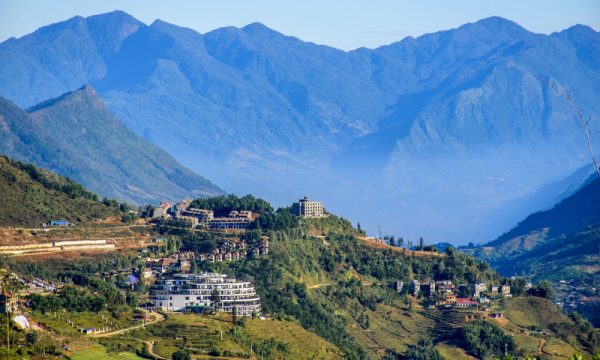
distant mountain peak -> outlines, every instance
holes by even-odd
[[[102,101],[95,90],[91,85],[86,84],[80,88],[66,93],[58,97],[53,98],[36,105],[25,110],[30,113],[37,111],[44,108],[52,106],[58,103],[63,102],[70,101],[76,99],[86,100],[92,103],[97,108],[103,108],[105,107]]]
[[[262,23],[258,22],[253,22],[241,28],[241,30],[250,35],[276,36],[286,36],[268,27]]]
[[[110,12],[94,15],[87,17],[87,19],[100,18],[111,18],[120,19],[131,20],[142,23],[137,19],[131,15],[124,11],[120,10],[115,10]]]
[[[516,36],[530,33],[530,31],[524,28],[515,22],[498,16],[494,16],[482,19],[474,23],[462,25],[459,29],[464,29],[471,28],[474,26],[483,28],[490,32],[494,33],[498,35],[512,36]]]
[[[586,25],[577,24],[570,27],[559,32],[554,33],[553,35],[566,36],[572,37],[593,38],[600,39],[600,32],[597,32],[592,28]]]

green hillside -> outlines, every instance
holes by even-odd
[[[551,209],[530,215],[514,228],[497,239],[483,246],[464,250],[488,262],[503,275],[520,275],[533,276],[534,280],[547,279],[557,280],[587,277],[596,278],[595,282],[598,283],[600,256],[600,180],[594,175],[588,182],[572,195],[562,201]]]
[[[72,222],[83,222],[119,214],[118,209],[106,205],[98,200],[98,196],[88,191],[82,186],[68,179],[28,164],[10,159],[4,156],[0,156],[0,194],[2,194],[0,204],[0,226],[39,226],[44,222],[53,219],[66,219]]]
[[[332,216],[325,219],[302,220],[298,225],[292,225],[276,230],[277,225],[267,225],[244,236],[248,242],[266,235],[272,240],[269,256],[234,262],[212,263],[198,262],[198,270],[219,271],[255,282],[265,312],[279,318],[297,321],[304,327],[336,345],[351,358],[378,358],[386,356],[393,358],[407,352],[421,339],[431,339],[435,348],[450,358],[468,358],[469,347],[462,342],[462,329],[470,325],[465,314],[458,311],[426,308],[426,299],[416,300],[406,293],[413,278],[421,281],[449,279],[455,284],[476,282],[497,283],[504,281],[484,263],[451,248],[442,256],[399,251],[388,246],[375,245],[359,239],[359,235],[346,220]],[[548,337],[565,346],[565,353],[579,351],[585,353],[597,351],[600,344],[596,336],[592,345],[569,338],[563,333],[553,333]],[[182,250],[208,249],[218,238],[191,234],[180,234]],[[540,339],[518,336],[522,329],[510,323],[499,325],[516,341],[518,349]],[[405,289],[400,295],[391,287],[397,280],[404,281]],[[274,213],[276,224],[278,216],[285,217],[285,210]],[[550,308],[560,312],[551,302],[541,299]],[[509,302],[503,302],[498,309],[502,311]],[[533,315],[531,321],[539,321],[537,315]]]
[[[69,259],[57,258],[3,263],[10,271],[74,285],[68,291],[43,297],[32,295],[30,312],[32,317],[51,330],[43,334],[59,345],[67,339],[72,349],[62,353],[77,358],[91,349],[98,353],[98,358],[108,358],[135,353],[148,358],[148,351],[168,359],[176,350],[184,348],[198,358],[216,357],[226,359],[254,358],[317,359],[336,358],[359,359],[424,359],[457,359],[490,358],[503,355],[505,349],[515,357],[541,356],[545,359],[565,358],[579,352],[587,357],[600,351],[600,336],[587,321],[575,314],[568,316],[546,299],[524,294],[524,283],[500,277],[489,265],[450,247],[443,253],[407,250],[378,243],[361,236],[348,221],[334,215],[319,219],[292,219],[288,208],[275,209],[263,200],[248,196],[241,198],[230,196],[203,202],[216,209],[228,209],[239,205],[260,212],[259,221],[246,233],[227,233],[171,228],[167,223],[158,223],[152,230],[152,236],[167,237],[166,245],[146,250],[143,256],[135,248],[127,252],[105,254],[101,257]],[[155,321],[143,328],[133,319],[148,300],[148,285],[140,283],[131,288],[128,280],[129,270],[106,277],[100,275],[116,269],[144,269],[146,256],[162,257],[178,255],[182,252],[197,254],[190,267],[193,272],[213,271],[253,283],[260,297],[265,320],[255,319],[236,320],[232,315],[154,314]],[[489,284],[510,283],[513,287],[513,298],[495,294],[490,304],[468,309],[431,306],[433,298],[423,294],[416,297],[408,294],[412,280],[424,281],[450,279],[455,285],[482,282]],[[268,238],[269,252],[233,261],[212,262],[200,260],[199,254],[210,252],[228,241],[244,240],[250,250]],[[84,328],[116,323],[118,328],[135,327],[125,332],[101,338],[86,337],[65,323],[65,317],[57,317],[56,313],[68,314],[68,318]],[[393,286],[398,280],[406,284],[399,294]],[[493,319],[490,314],[499,312],[504,315]]]
[[[4,129],[0,134],[0,153],[22,161],[26,161],[71,178],[101,195],[138,204],[145,204],[162,200],[173,201],[188,197],[196,197],[223,194],[222,190],[208,181],[180,164],[163,150],[146,142],[132,132],[106,108],[93,89],[89,86],[37,105],[25,112],[8,100],[0,98],[0,127]]]

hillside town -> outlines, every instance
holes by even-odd
[[[164,221],[167,225],[186,228],[215,231],[230,232],[238,232],[248,229],[251,225],[260,215],[249,210],[232,210],[225,216],[215,216],[215,211],[208,209],[202,209],[191,207],[192,201],[185,199],[174,205],[166,201],[162,201],[159,205],[153,208],[151,219],[156,222],[160,221]],[[309,200],[307,196],[292,204],[291,210],[294,215],[303,218],[319,218],[327,216],[322,202]]]
[[[421,282],[417,280],[413,280],[409,285],[408,292],[416,298],[422,299],[425,305],[431,308],[471,308],[477,307],[484,310],[489,310],[490,305],[502,297],[512,297],[511,293],[511,289],[509,285],[504,285],[486,284],[482,282],[475,282],[468,284],[453,284],[451,280],[446,280]],[[405,285],[403,281],[396,281],[394,288],[399,293],[403,292]]]

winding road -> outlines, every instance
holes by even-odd
[[[151,312],[147,312],[153,319],[147,322],[129,327],[112,331],[99,333],[95,333],[88,335],[91,337],[107,337],[117,335],[149,325],[156,323],[165,319],[165,318],[162,314]]]

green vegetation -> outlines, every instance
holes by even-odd
[[[463,328],[463,339],[466,344],[468,351],[481,358],[485,358],[492,355],[501,355],[507,352],[512,353],[515,349],[515,343],[511,336],[506,333],[496,325],[486,321],[478,320],[473,323],[468,325]]]
[[[114,206],[98,201],[98,197],[78,184],[68,179],[38,168],[32,165],[12,160],[4,156],[0,156],[0,191],[3,195],[0,207],[0,225],[9,226],[38,226],[52,219],[66,219],[72,222],[89,221],[95,219],[118,215],[120,211],[120,203]]]
[[[527,291],[531,295],[540,297],[548,299],[552,298],[554,292],[552,284],[548,281],[544,280],[539,283],[534,287],[533,287]]]
[[[228,262],[191,261],[192,271],[217,271],[253,282],[260,296],[266,320],[226,315],[167,314],[166,319],[145,327],[132,329],[118,336],[89,339],[78,329],[108,327],[122,329],[138,324],[144,313],[134,308],[146,302],[145,285],[137,283],[132,290],[127,278],[131,272],[138,273],[146,265],[136,252],[117,253],[68,260],[57,258],[40,261],[18,261],[2,259],[2,266],[21,273],[67,284],[60,294],[30,296],[31,316],[52,333],[86,348],[92,348],[93,358],[149,356],[149,349],[163,358],[174,358],[188,353],[193,356],[252,357],[302,359],[307,358],[330,359],[344,357],[351,359],[378,358],[434,359],[468,357],[467,352],[478,357],[501,355],[505,349],[517,355],[537,353],[540,331],[547,331],[546,342],[548,350],[568,354],[578,351],[587,355],[597,350],[600,344],[597,334],[588,322],[576,314],[567,317],[546,299],[551,290],[543,282],[533,289],[534,296],[527,295],[522,279],[502,279],[484,263],[449,246],[444,253],[414,253],[367,241],[348,221],[333,215],[319,219],[298,219],[286,208],[274,210],[263,200],[248,196],[241,198],[227,196],[212,200],[200,199],[195,203],[222,212],[251,208],[262,214],[254,227],[242,234],[227,234],[158,227],[168,240],[144,252],[152,257],[186,251],[206,254],[223,242],[244,240],[250,248],[269,238],[269,254]],[[515,298],[506,298],[493,305],[499,311],[506,311],[506,319],[480,320],[469,310],[431,309],[425,306],[434,300],[406,295],[412,279],[424,281],[450,279],[454,284],[478,282],[511,284]],[[33,335],[21,334],[19,342],[31,344],[42,342]],[[393,288],[398,280],[406,285],[400,294]],[[50,343],[59,353],[62,343]],[[84,356],[84,351],[72,350],[74,356]]]
[[[64,309],[70,312],[79,312],[88,311],[97,312],[106,308],[113,311],[119,311],[127,302],[127,296],[114,286],[99,279],[95,279],[86,284],[86,288],[70,286],[65,286],[60,293],[60,295],[46,295],[32,294],[30,297],[30,307],[35,311],[39,311],[43,313]]]
[[[505,306],[506,316],[513,324],[521,329],[530,329],[551,331],[556,337],[570,346],[564,353],[568,353],[574,348],[580,351],[584,350],[589,353],[596,353],[600,348],[600,335],[589,322],[577,314],[573,313],[567,316],[558,308],[548,300],[544,298],[531,296],[509,299],[505,302]]]
[[[341,353],[336,347],[293,322],[273,319],[263,320],[248,318],[235,319],[229,315],[223,313],[215,315],[179,314],[169,314],[166,320],[147,327],[134,330],[117,337],[108,337],[99,339],[104,348],[113,353],[130,352],[144,356],[147,352],[140,340],[153,342],[153,352],[165,358],[172,358],[178,350],[185,351],[194,357],[199,356],[250,358],[254,355],[265,359],[270,358],[303,359],[309,358],[320,359],[336,359],[341,357]]]
[[[172,360],[191,360],[191,357],[188,351],[184,350],[178,350],[174,352],[171,357]]]
[[[228,215],[230,211],[249,210],[254,212],[263,213],[272,212],[273,210],[272,206],[264,200],[255,197],[251,195],[247,195],[240,198],[235,195],[231,194],[230,195],[196,199],[191,203],[190,207],[196,208],[213,210],[217,216]]]
[[[434,279],[450,279],[456,282],[463,282],[478,279],[498,280],[497,275],[488,269],[481,270],[479,264],[471,257],[452,249],[444,257],[426,258],[408,256],[396,251],[374,249],[364,244],[356,238],[358,234],[348,221],[332,215],[323,219],[302,219],[297,225],[282,230],[258,229],[244,235],[255,239],[267,235],[271,240],[270,256],[242,260],[230,263],[198,263],[199,269],[223,271],[254,282],[261,297],[264,312],[283,319],[293,319],[303,326],[337,345],[351,358],[361,358],[369,355],[365,351],[367,339],[363,339],[363,331],[372,330],[376,336],[382,336],[381,342],[391,345],[376,345],[381,351],[393,346],[394,340],[385,334],[386,328],[392,327],[401,330],[403,321],[411,322],[411,319],[395,320],[391,314],[401,307],[406,307],[406,297],[392,290],[390,286],[398,280],[408,281],[414,277],[421,280]],[[195,248],[207,249],[210,236],[182,235],[184,249],[194,239]],[[398,350],[406,349],[404,341],[412,341],[407,339],[396,344]]]
[[[134,355],[136,354],[125,352],[116,353],[114,352],[108,352],[106,348],[100,345],[93,345],[86,347],[80,351],[75,352],[70,358],[73,360],[110,360],[114,359],[121,360],[140,360],[144,358]]]
[[[411,346],[408,351],[404,355],[404,360],[442,360],[444,359],[440,354],[434,347],[430,339],[420,339],[416,346]]]
[[[54,99],[50,100],[24,111],[8,100],[0,98],[0,115],[5,126],[0,136],[0,153],[28,162],[71,178],[104,196],[138,204],[145,204],[166,199],[173,200],[191,196],[202,196],[222,194],[222,190],[208,181],[180,164],[163,150],[145,141],[129,129],[106,108],[93,89],[87,86]]]

